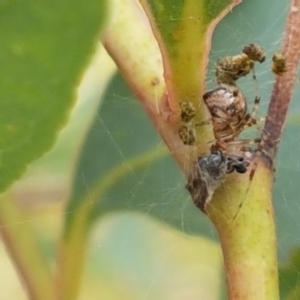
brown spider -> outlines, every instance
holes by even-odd
[[[241,91],[235,86],[223,84],[212,90],[207,92],[203,95],[203,99],[211,115],[211,119],[213,127],[213,130],[216,142],[216,147],[225,150],[229,147],[233,146],[253,144],[258,144],[261,140],[260,138],[255,139],[237,140],[236,139],[245,127],[249,127],[255,125],[262,120],[256,120],[256,115],[260,101],[260,97],[256,96],[254,101],[254,105],[250,114],[247,111],[247,103],[245,98]],[[198,124],[197,125],[207,124],[207,120]]]
[[[255,96],[254,106],[251,113],[247,113],[247,103],[242,93],[235,84],[240,77],[248,75],[251,71],[255,80],[254,65],[257,61],[261,63],[265,61],[265,54],[262,48],[256,44],[249,44],[243,48],[243,53],[238,55],[226,57],[219,60],[216,65],[216,76],[219,86],[211,91],[206,92],[203,96],[204,101],[210,111],[216,143],[222,150],[226,149],[228,145],[256,144],[260,142],[260,139],[239,141],[235,140],[240,133],[247,127],[258,124],[258,122],[255,118],[258,108],[260,100],[259,96]],[[180,102],[181,116],[182,124],[178,130],[179,137],[185,145],[195,145],[196,141],[194,126],[191,121],[195,116],[195,108],[191,102]],[[195,125],[200,125],[209,124],[208,120]],[[258,86],[256,82],[256,89],[258,92]]]
[[[203,95],[203,99],[210,113],[211,118],[202,122],[194,124],[193,120],[196,114],[194,106],[189,102],[184,102],[180,103],[181,114],[180,115],[182,124],[178,130],[179,136],[185,145],[194,145],[196,141],[194,126],[204,125],[212,123],[215,141],[211,147],[208,155],[198,157],[194,164],[186,186],[191,195],[194,202],[198,208],[205,212],[207,203],[210,201],[214,192],[222,183],[226,178],[228,174],[235,171],[239,173],[246,173],[250,164],[246,152],[252,153],[259,152],[261,140],[261,138],[249,139],[238,139],[238,135],[246,128],[257,124],[264,119],[257,120],[256,117],[260,101],[258,94],[258,86],[256,82],[257,95],[254,100],[254,105],[250,113],[248,112],[246,99],[236,84],[237,79],[252,73],[255,80],[254,65],[256,61],[263,62],[265,59],[265,53],[259,45],[251,44],[243,48],[243,53],[235,56],[225,58],[218,61],[216,65],[216,78],[219,85],[214,89],[207,92]],[[255,174],[256,165],[254,161],[253,170],[250,171],[250,182]],[[249,147],[253,145],[257,145],[257,147]]]

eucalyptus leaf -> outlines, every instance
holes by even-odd
[[[4,1],[0,7],[0,30],[1,42],[0,61],[1,69],[0,88],[1,92],[0,105],[0,134],[1,138],[0,147],[0,191],[4,190],[7,186],[20,176],[30,162],[39,157],[51,147],[59,130],[67,120],[69,112],[76,98],[75,92],[84,70],[95,49],[100,30],[104,23],[106,14],[106,8],[105,1],[60,1]]]
[[[172,224],[182,230],[188,232],[208,232],[208,220],[193,204],[184,188],[185,182],[179,168],[169,154],[144,111],[120,75],[116,75],[108,87],[96,118],[87,137],[77,169],[73,192],[67,211],[75,212],[80,206],[85,199],[92,201],[91,220],[108,213],[115,211],[137,211],[152,215]],[[94,191],[113,173],[115,175],[109,188],[99,195],[94,196]],[[67,214],[68,222],[76,217],[76,213]],[[93,194],[93,199],[88,197]],[[125,167],[126,172],[122,174]]]
[[[300,251],[299,247],[296,247],[291,253],[288,263],[286,263],[279,268],[280,291],[280,295],[281,299],[298,299],[300,295],[300,282],[299,278],[300,266]]]

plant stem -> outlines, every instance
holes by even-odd
[[[4,195],[0,197],[0,228],[3,241],[17,269],[25,288],[29,298],[35,300],[54,300],[54,282],[45,258],[43,255],[34,235],[26,219],[17,205],[10,197]]]
[[[267,115],[266,124],[265,122],[263,137],[265,141],[263,148],[264,152],[270,157],[274,157],[279,143],[292,94],[293,89],[297,75],[297,73],[300,57],[300,0],[292,0],[291,3],[287,21],[282,52],[286,58],[287,72],[281,76],[277,76],[273,89]]]
[[[232,300],[247,299],[273,300],[279,299],[277,266],[276,243],[273,207],[272,204],[273,164],[288,109],[297,72],[300,56],[300,0],[292,0],[286,26],[283,50],[281,51],[285,54],[288,71],[282,76],[277,76],[273,90],[263,133],[263,142],[261,146],[262,154],[255,157],[254,162],[255,173],[252,182],[248,183],[249,174],[231,176],[225,186],[216,192],[214,199],[208,207],[208,215],[217,228],[221,242],[226,270],[228,298]]]
[[[81,204],[72,215],[75,217],[65,224],[64,233],[60,242],[60,246],[58,256],[57,285],[57,299],[66,300],[74,300],[78,298],[86,254],[87,244],[91,226],[93,223],[92,213],[97,209],[102,198],[117,181],[123,178],[134,169],[138,169],[146,166],[150,164],[154,161],[168,155],[168,150],[164,147],[155,147],[137,157],[127,161],[127,163],[118,165],[106,174],[104,178],[101,177],[89,191],[87,195],[81,200]]]
[[[218,231],[222,247],[226,272],[228,299],[233,300],[244,300],[251,299],[270,300],[279,299],[277,267],[276,241],[274,219],[271,194],[273,179],[272,172],[265,163],[259,161],[252,184],[249,180],[248,174],[243,175],[237,174],[228,179],[225,186],[216,192],[214,200],[208,208],[208,214]]]
[[[90,203],[89,201],[84,201],[77,211],[75,219],[72,224],[72,230],[68,235],[64,234],[59,246],[58,253],[57,266],[58,268],[56,276],[56,287],[57,299],[62,300],[74,300],[79,298],[80,285],[85,262],[88,236],[87,225],[89,221]]]

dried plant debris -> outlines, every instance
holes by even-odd
[[[255,75],[254,68],[255,62],[259,62],[261,63],[265,61],[265,54],[263,49],[259,45],[255,44],[249,44],[243,48],[243,53],[233,56],[229,56],[218,60],[216,64],[215,70],[215,74],[218,84],[226,83],[225,84],[235,85],[237,80],[242,77],[247,75],[252,72],[255,79]]]
[[[287,70],[286,61],[285,55],[281,52],[277,52],[273,55],[272,60],[273,61],[272,68],[272,72],[276,75],[280,76],[284,74]]]
[[[185,123],[187,123],[191,121],[195,116],[196,115],[196,111],[194,106],[192,102],[185,101],[180,103],[181,115],[181,121]]]
[[[195,145],[196,141],[196,137],[194,128],[191,128],[190,124],[186,124],[188,125],[183,125],[178,129],[178,133],[179,137],[185,146],[186,145]]]

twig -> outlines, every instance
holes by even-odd
[[[288,14],[283,46],[282,52],[286,55],[287,72],[281,76],[277,76],[273,89],[267,115],[268,117],[265,123],[263,134],[264,143],[262,147],[263,152],[272,158],[276,155],[277,147],[279,143],[289,105],[297,72],[300,56],[300,0],[292,0],[291,2],[290,9]]]

